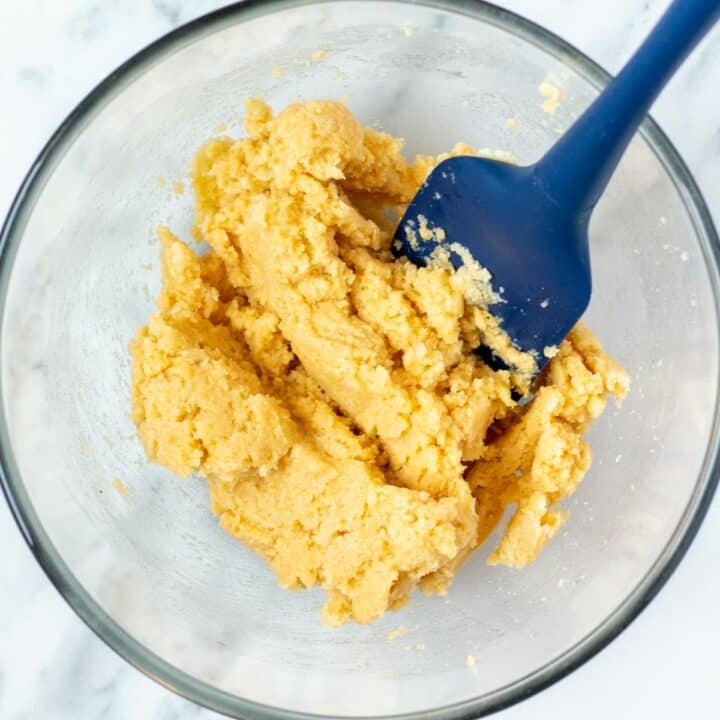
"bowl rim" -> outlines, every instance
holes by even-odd
[[[268,720],[331,720],[332,716],[296,712],[244,699],[197,679],[153,653],[119,626],[80,584],[60,556],[45,531],[25,489],[12,451],[4,403],[0,408],[0,484],[16,522],[31,551],[52,584],[86,625],[111,649],[145,675],[184,698],[229,717]],[[637,586],[607,617],[582,640],[532,673],[482,696],[430,710],[386,716],[395,720],[471,720],[502,710],[545,689],[588,661],[622,632],[652,600],[673,573],[695,537],[709,507],[720,478],[718,458],[719,406],[716,398],[715,413],[703,462],[694,490],[670,540]],[[72,142],[112,99],[157,61],[201,38],[240,22],[305,5],[320,5],[335,2],[368,2],[359,0],[242,0],[199,17],[167,33],[129,58],[95,87],[63,121],[32,164],[15,197],[0,232],[0,353],[8,286],[17,249],[28,220],[46,182]],[[499,28],[545,51],[596,87],[602,88],[612,76],[578,49],[545,28],[513,12],[482,0],[393,0],[399,4],[416,5],[467,16]],[[720,245],[711,214],[689,169],[658,124],[648,115],[639,132],[675,185],[701,245],[713,293],[716,323],[719,316],[718,268],[720,264]],[[343,716],[357,720],[362,716]]]

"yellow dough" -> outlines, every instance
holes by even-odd
[[[440,158],[419,157],[410,165],[401,157],[401,140],[361,126],[342,104],[322,101],[294,103],[274,118],[267,104],[256,100],[248,102],[245,140],[213,139],[200,150],[193,166],[197,202],[196,237],[212,248],[202,256],[161,227],[164,287],[155,313],[133,342],[133,416],[149,458],[184,476],[199,472],[208,482],[212,509],[225,529],[267,559],[283,587],[297,589],[320,585],[329,595],[321,614],[327,623],[369,622],[404,604],[416,585],[426,592],[444,592],[464,559],[486,539],[511,504],[517,506],[489,562],[521,567],[534,559],[565,518],[557,503],[572,492],[590,465],[590,449],[580,436],[604,408],[608,392],[622,398],[630,380],[585,327],[579,325],[555,353],[526,407],[514,403],[511,390],[524,387],[525,374],[491,371],[472,350],[482,342],[499,346],[508,341],[486,309],[467,303],[463,278],[442,266],[420,268],[391,256],[390,244],[399,213]],[[535,362],[508,346],[519,366]],[[452,153],[469,154],[473,149],[459,144]]]

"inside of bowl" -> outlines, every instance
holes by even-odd
[[[195,148],[212,134],[240,135],[244,99],[260,94],[277,109],[298,98],[343,99],[361,120],[405,137],[407,152],[438,153],[462,139],[476,146],[511,150],[521,161],[533,161],[596,95],[593,86],[560,58],[516,34],[490,10],[479,8],[472,14],[394,2],[332,2],[315,5],[279,3],[272,9],[240,11],[185,37],[124,74],[82,123],[76,123],[26,206],[32,209],[16,249],[3,317],[3,401],[17,472],[10,482],[23,487],[47,535],[80,585],[133,639],[181,671],[231,695],[283,709],[332,715],[383,715],[427,710],[484,696],[527,677],[585,640],[627,599],[677,538],[708,469],[704,466],[716,406],[718,345],[713,261],[688,210],[687,189],[675,184],[647,141],[637,138],[632,144],[595,215],[591,229],[594,295],[586,320],[635,378],[631,394],[621,409],[610,407],[589,434],[596,460],[569,506],[571,520],[535,564],[523,571],[484,565],[493,540],[467,563],[446,597],[415,597],[407,607],[370,626],[323,627],[317,612],[323,601],[320,590],[293,593],[279,589],[267,565],[217,527],[202,479],[180,479],[146,460],[130,419],[128,343],[150,314],[160,283],[156,226],[165,222],[189,242],[194,203],[187,175]],[[563,98],[553,115],[543,110],[538,85],[547,79],[562,89]]]

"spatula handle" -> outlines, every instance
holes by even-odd
[[[720,16],[720,0],[674,0],[647,38],[616,77],[573,125],[535,166],[536,181],[541,185],[551,200],[565,209],[586,218],[599,199],[628,144],[654,101],[674,72]],[[708,87],[706,92],[717,93],[717,87]]]

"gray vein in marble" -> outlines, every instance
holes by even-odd
[[[180,23],[181,17],[181,9],[182,3],[171,0],[152,0],[152,5],[157,11],[167,22],[169,26],[173,27]]]
[[[106,18],[106,11],[99,4],[95,4],[74,14],[68,19],[68,33],[71,38],[82,39],[87,40],[97,35],[101,30],[105,28]]]

